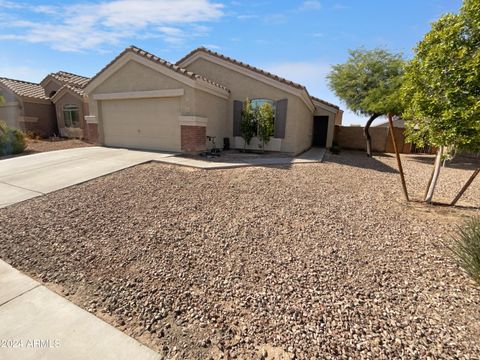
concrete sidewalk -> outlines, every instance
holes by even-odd
[[[160,355],[147,347],[91,314],[51,291],[32,279],[16,270],[0,259],[0,360],[37,360],[41,359],[56,360],[90,359],[107,360],[112,359],[139,360],[161,359]]]
[[[86,147],[41,153],[7,159],[0,161],[0,208],[73,185],[81,183],[104,175],[146,162],[157,160],[174,155],[173,153],[165,153],[138,151],[122,149],[99,147]]]
[[[179,156],[166,157],[154,161],[171,164],[208,170],[236,168],[240,167],[263,166],[276,166],[274,165],[286,166],[296,164],[317,163],[322,162],[326,152],[326,148],[313,148],[296,157],[282,156],[260,156],[253,158],[235,158],[228,162],[228,156],[226,157],[214,158],[210,160],[202,160]]]

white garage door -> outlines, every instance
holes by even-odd
[[[138,99],[106,100],[102,101],[102,114],[104,138],[105,145],[110,146],[140,149],[172,151],[180,151],[180,132],[179,117],[180,113],[179,98],[153,98],[151,99]]]

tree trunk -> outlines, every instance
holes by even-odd
[[[400,155],[398,149],[396,145],[396,141],[394,135],[394,128],[393,124],[392,115],[388,113],[389,129],[389,130],[391,137],[392,142],[396,157],[398,167],[400,175],[402,187],[404,195],[405,198],[408,203],[409,199],[408,192],[405,179],[402,165]]]
[[[464,185],[460,191],[450,205],[452,206],[456,206],[455,205],[462,196],[464,193],[468,188],[476,177],[480,172],[480,168],[477,168],[471,176]]]
[[[373,114],[369,119],[366,124],[364,130],[364,135],[366,138],[367,152],[367,156],[370,157],[372,156],[371,141],[371,137],[369,133],[369,129],[374,120],[380,116],[380,114]]]
[[[440,146],[437,152],[437,156],[436,157],[434,166],[434,170],[430,184],[424,201],[428,203],[431,203],[433,198],[434,191],[437,183],[440,172],[441,166],[444,147]]]

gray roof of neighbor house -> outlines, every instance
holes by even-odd
[[[131,45],[124,50],[93,77],[87,82],[87,85],[105,71],[111,66],[120,58],[126,53],[131,52],[141,56],[151,61],[166,67],[176,72],[192,79],[199,79],[209,83],[226,91],[229,92],[229,89],[222,85],[212,81],[203,76],[194,73],[178,66],[160,58],[153,54],[139,48],[135,46]]]
[[[0,76],[0,83],[17,95],[23,97],[36,99],[47,100],[49,99],[45,94],[43,87],[39,84],[25,81],[6,78]]]
[[[280,82],[287,85],[291,86],[297,89],[304,90],[308,93],[308,91],[305,86],[286,79],[261,69],[242,62],[232,58],[211,50],[204,47],[200,47],[193,50],[178,61],[176,62],[177,66],[190,57],[199,52],[203,52],[247,69]],[[327,102],[321,99],[309,95],[311,99],[332,107],[339,109],[338,106]]]
[[[81,89],[85,88],[85,87],[90,79],[90,78],[75,74],[63,71],[59,71],[54,73],[50,73],[45,79],[49,76],[57,80],[63,84],[68,84]]]

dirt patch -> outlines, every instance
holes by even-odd
[[[480,183],[475,181],[459,204],[470,208],[447,209],[404,203],[393,157],[366,158],[363,153],[345,152],[340,155],[328,155],[325,163],[209,171],[156,164],[142,165],[3,209],[0,213],[0,257],[19,269],[57,287],[65,296],[170,358],[293,358],[474,358],[479,356],[480,290],[456,265],[440,244],[465,217],[479,215]],[[428,164],[406,158],[405,165],[409,189],[414,196],[421,196],[431,170]],[[442,169],[437,196],[449,198],[470,174],[466,169]]]

